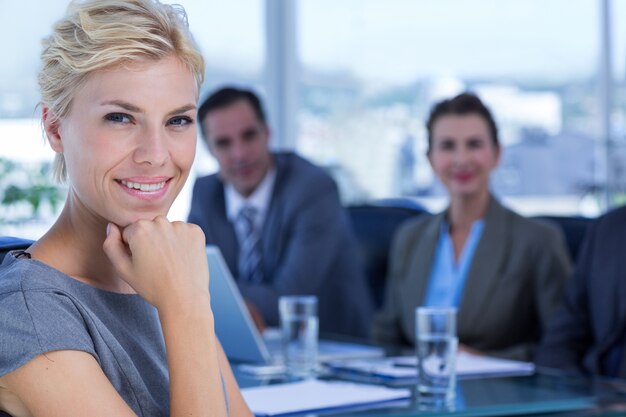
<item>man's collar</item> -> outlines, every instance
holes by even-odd
[[[225,193],[226,212],[229,220],[234,221],[242,207],[245,205],[253,206],[263,218],[270,204],[272,192],[276,177],[276,167],[272,165],[262,180],[250,196],[246,198],[239,194],[230,183],[226,183],[224,187]]]

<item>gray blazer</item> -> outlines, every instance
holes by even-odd
[[[460,343],[495,356],[527,360],[532,358],[535,345],[555,308],[560,302],[565,282],[570,273],[571,265],[562,234],[553,226],[523,217],[504,207],[492,198],[485,217],[485,226],[470,267],[458,310],[457,331]],[[391,254],[386,297],[383,309],[374,320],[371,336],[375,342],[387,345],[413,345],[415,336],[415,310],[423,301],[431,273],[441,225],[448,212],[444,212],[434,217],[416,219],[403,226],[395,236]]]
[[[366,338],[373,310],[371,296],[367,287],[362,266],[359,261],[356,246],[348,221],[347,215],[340,203],[336,184],[328,174],[318,167],[292,153],[275,153],[273,157],[276,169],[276,177],[271,201],[265,220],[261,236],[264,282],[258,284],[238,280],[238,242],[233,225],[227,218],[223,184],[216,174],[198,179],[195,184],[188,222],[197,224],[204,230],[207,244],[214,244],[220,248],[229,267],[235,276],[242,295],[256,305],[269,325],[274,326],[278,324],[278,297],[285,294],[316,294],[319,300],[318,311],[321,332],[341,334]]]

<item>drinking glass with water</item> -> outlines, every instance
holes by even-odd
[[[284,362],[288,374],[299,377],[314,376],[317,367],[318,333],[317,296],[282,296],[279,300],[279,307],[282,335],[282,343]]]
[[[416,350],[418,365],[418,399],[422,404],[449,405],[454,401],[456,382],[456,356],[458,341],[456,334],[456,309],[452,308],[418,307],[416,311]]]

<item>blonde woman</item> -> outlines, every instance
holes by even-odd
[[[39,79],[43,125],[50,145],[57,154],[55,164],[57,176],[67,182],[69,191],[63,211],[50,230],[27,250],[9,254],[0,268],[0,409],[14,416],[203,416],[250,415],[214,333],[203,234],[198,227],[180,222],[169,222],[165,216],[187,178],[196,150],[196,103],[204,69],[203,61],[189,34],[183,10],[151,0],[94,0],[71,3],[64,18],[54,26],[52,35],[45,40]]]

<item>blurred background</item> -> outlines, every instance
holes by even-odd
[[[502,163],[493,177],[492,190],[509,206],[526,215],[552,214],[594,216],[626,201],[626,0],[304,0],[178,0],[187,10],[191,29],[206,59],[206,79],[200,98],[223,84],[251,87],[263,95],[269,114],[274,149],[293,149],[327,169],[337,179],[345,205],[385,198],[408,197],[434,211],[446,206],[443,189],[435,179],[425,158],[426,142],[425,119],[433,103],[468,89],[477,93],[494,112],[504,147]],[[0,0],[0,33],[4,58],[0,64],[0,234],[36,238],[52,223],[62,205],[66,189],[52,181],[49,171],[53,155],[44,140],[40,126],[36,77],[39,67],[40,41],[64,11],[68,1]],[[215,172],[217,165],[200,141],[192,177],[169,213],[171,219],[186,219],[194,176]]]

